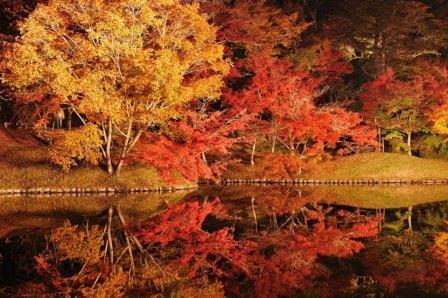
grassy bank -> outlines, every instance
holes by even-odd
[[[124,167],[120,177],[113,177],[103,170],[95,166],[81,166],[68,172],[63,172],[60,168],[49,163],[47,156],[47,147],[22,132],[0,130],[0,173],[0,188],[25,188],[40,187],[63,188],[77,187],[82,188],[105,187],[135,187],[164,186],[165,183],[156,169],[150,168],[143,166],[132,166]],[[181,181],[181,184],[191,184],[191,182]]]
[[[305,174],[305,178],[326,179],[414,179],[418,180],[429,179],[444,179],[448,178],[448,160],[444,159],[429,159],[410,156],[404,154],[371,152],[357,155],[336,158],[335,160],[324,162],[315,166],[311,171]]]
[[[417,180],[434,179],[448,179],[448,159],[432,159],[413,157],[405,154],[370,152],[356,155],[341,157],[317,163],[313,162],[306,162],[298,157],[293,157],[289,156],[286,158],[279,155],[277,159],[271,155],[263,156],[259,156],[254,165],[246,164],[238,164],[233,166],[226,172],[225,177],[233,179],[237,178],[246,179],[262,178],[275,179],[294,179],[298,178],[317,179],[413,179]]]
[[[448,179],[448,159],[426,159],[414,157],[403,154],[373,152],[344,157],[338,157],[332,160],[317,163],[307,162],[296,156],[270,154],[257,156],[255,167],[244,162],[234,165],[225,173],[224,178],[240,178],[245,179],[262,178],[285,179],[305,178],[318,179],[413,179],[417,180],[432,179]],[[47,156],[47,148],[22,131],[0,130],[0,188],[22,188],[45,187],[57,188],[130,187],[157,187],[166,185],[156,169],[143,166],[126,166],[119,177],[112,177],[103,170],[95,166],[80,166],[68,172],[63,172],[60,168],[49,163]],[[189,181],[180,181],[179,184],[190,185]]]

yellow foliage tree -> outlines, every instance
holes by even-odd
[[[223,46],[216,41],[216,30],[199,11],[198,5],[185,3],[179,0],[50,0],[47,5],[40,5],[20,27],[21,35],[5,53],[3,61],[3,80],[15,89],[17,97],[33,102],[40,103],[51,98],[54,104],[69,104],[84,124],[91,123],[100,129],[104,143],[100,150],[111,174],[120,172],[124,159],[138,141],[143,132],[153,125],[163,125],[168,119],[178,117],[181,106],[197,98],[213,98],[219,96],[223,80],[229,69],[229,62],[223,58]]]
[[[440,118],[436,119],[434,123],[433,128],[435,132],[444,135],[448,135],[448,117],[446,116],[440,116]]]
[[[101,153],[100,148],[103,143],[100,130],[95,125],[88,123],[88,124],[80,128],[65,132],[59,130],[51,134],[52,142],[49,151],[49,157],[52,162],[62,167],[66,172],[71,167],[77,165],[77,161],[81,160],[96,165],[101,158]]]

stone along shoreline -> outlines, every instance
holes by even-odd
[[[421,180],[413,179],[270,179],[263,178],[259,179],[225,179],[221,181],[221,184],[225,185],[229,185],[266,184],[272,184],[307,185],[370,185],[368,186],[377,185],[448,185],[448,179],[419,179]]]
[[[125,194],[138,193],[161,192],[168,192],[188,190],[192,190],[197,189],[197,185],[176,185],[178,186],[154,187],[126,188],[97,187],[95,188],[42,188],[12,189],[0,189],[0,196],[5,195],[30,195],[55,194],[53,195],[62,194],[77,194],[81,195],[108,194]]]
[[[425,179],[421,180],[407,179],[273,179],[262,178],[258,179],[223,179],[220,185],[240,185],[263,184],[286,185],[320,186],[324,185],[333,186],[347,185],[364,186],[399,185],[448,185],[448,179]],[[5,195],[18,195],[67,194],[91,195],[96,194],[128,194],[137,193],[160,192],[167,192],[191,190],[197,189],[199,185],[176,185],[178,186],[125,188],[98,187],[94,188],[32,188],[22,189],[16,188],[0,189],[0,196]],[[209,184],[202,182],[201,184]]]

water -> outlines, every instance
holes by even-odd
[[[159,224],[155,214],[162,214],[168,205],[180,206],[185,203],[199,202],[198,209],[219,199],[221,208],[227,212],[225,217],[207,215],[199,228],[211,234],[227,227],[235,245],[255,246],[250,252],[240,247],[240,251],[230,251],[225,264],[218,262],[219,272],[224,271],[226,275],[222,276],[209,268],[206,274],[211,281],[220,280],[223,286],[222,292],[229,296],[315,296],[355,297],[374,296],[431,297],[448,295],[448,250],[442,233],[447,230],[448,208],[448,186],[427,186],[351,187],[347,186],[301,187],[269,186],[246,186],[204,187],[191,193],[156,193],[120,196],[94,196],[0,197],[0,294],[15,296],[26,293],[22,288],[41,283],[43,279],[36,271],[36,256],[53,249],[48,235],[67,220],[82,227],[90,227],[95,224],[105,227],[107,220],[107,207],[119,205],[124,217],[134,227],[128,232],[136,235],[146,227],[149,218],[152,226]],[[170,218],[170,225],[186,228],[192,213],[188,213],[195,205],[186,205],[177,218],[175,212]],[[80,264],[71,260],[71,270],[58,268],[71,278],[70,283],[88,283],[88,277],[76,279]],[[126,244],[119,221],[116,217],[114,223],[117,248]],[[244,259],[250,270],[236,274],[231,259]],[[45,286],[39,290],[56,297],[54,286]],[[181,258],[183,248],[175,247],[177,257]],[[378,234],[372,234],[371,223],[378,228]],[[160,256],[163,250],[151,251],[154,256]],[[133,285],[132,293],[144,290]],[[161,263],[169,265],[172,260],[161,259]],[[69,292],[74,296],[79,296],[81,292]],[[173,251],[168,243],[165,251]],[[172,230],[164,230],[165,235]]]

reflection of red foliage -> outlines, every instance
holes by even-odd
[[[245,262],[245,256],[240,242],[234,240],[228,228],[224,228],[215,232],[209,233],[201,229],[202,224],[208,214],[222,214],[223,211],[218,201],[211,203],[190,202],[171,206],[162,214],[153,221],[149,225],[141,234],[143,241],[152,245],[159,245],[161,249],[165,249],[176,248],[178,254],[171,264],[175,266],[184,266],[191,278],[195,277],[200,269],[212,269],[214,274],[221,275],[225,273],[217,263],[224,260],[231,261],[231,264],[241,268]]]
[[[169,208],[144,228],[140,235],[143,241],[151,245],[153,249],[159,248],[161,253],[165,251],[175,251],[168,261],[171,265],[183,267],[188,273],[190,277],[195,277],[205,269],[208,275],[213,275],[220,278],[226,276],[231,278],[232,284],[227,284],[227,291],[233,293],[244,294],[239,286],[234,284],[236,279],[247,281],[253,286],[252,291],[259,297],[270,297],[282,295],[289,295],[313,285],[317,277],[327,276],[328,269],[318,262],[318,256],[325,256],[348,257],[358,252],[365,246],[357,239],[376,235],[378,223],[375,219],[363,217],[358,214],[350,214],[350,223],[345,220],[348,214],[339,214],[334,217],[325,217],[326,211],[318,209],[310,213],[309,217],[311,228],[307,228],[298,226],[292,231],[288,229],[277,229],[272,232],[262,231],[260,236],[248,233],[241,239],[235,239],[227,227],[210,233],[200,229],[207,215],[214,213],[223,214],[222,206],[217,202],[201,204],[197,202],[186,202]]]
[[[295,233],[285,230],[272,234],[265,234],[259,239],[256,253],[252,254],[251,263],[257,297],[272,297],[291,294],[298,290],[311,286],[317,277],[325,276],[330,272],[316,260],[318,256],[324,256],[347,257],[359,252],[365,246],[357,238],[376,236],[378,223],[373,220],[357,224],[350,228],[343,229],[327,225],[329,223],[319,222],[309,232]],[[272,250],[272,253],[267,255],[263,252]]]
[[[46,277],[44,280],[46,284],[45,286],[56,290],[60,292],[67,291],[68,287],[67,281],[62,277],[56,267],[48,262],[43,255],[39,255],[35,257],[36,267],[37,272],[41,275]]]
[[[382,238],[381,243],[375,242],[367,251],[363,259],[367,272],[373,278],[389,292],[393,293],[403,286],[410,285],[417,285],[421,290],[425,289],[429,292],[444,292],[448,291],[448,262],[440,257],[440,256],[434,248],[427,248],[428,242],[417,235],[401,235],[398,237],[391,236]]]

